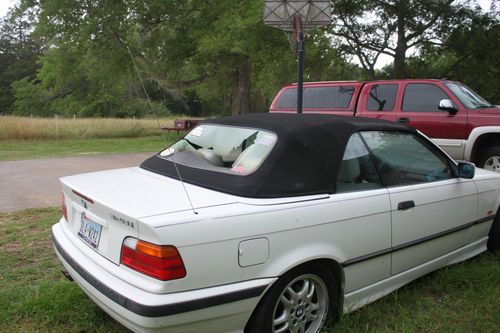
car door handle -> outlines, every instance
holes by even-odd
[[[397,121],[400,123],[409,123],[410,121],[411,120],[407,117],[401,117],[400,119],[399,117]]]
[[[398,203],[398,210],[405,210],[416,207],[415,206],[415,204],[413,200],[409,200],[411,201],[406,201]]]

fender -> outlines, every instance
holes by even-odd
[[[472,156],[473,151],[475,148],[474,146],[477,140],[481,135],[495,133],[500,134],[500,126],[481,126],[473,129],[470,134],[468,139],[465,144],[464,159],[470,161]]]
[[[287,272],[299,266],[312,261],[326,261],[329,268],[338,272],[338,281],[340,289],[340,307],[342,308],[344,302],[345,284],[345,272],[341,265],[341,263],[347,260],[347,255],[339,248],[333,244],[324,242],[320,243],[316,243],[312,242],[293,249],[292,251],[287,251],[277,254],[272,261],[269,261],[265,271],[262,272],[262,276],[268,276],[279,277],[283,275]]]
[[[305,263],[316,260],[330,260],[335,261],[338,265],[347,260],[346,254],[339,248],[333,244],[323,242],[321,243],[314,243],[318,240],[313,240],[311,243],[303,244],[299,247],[294,248],[292,251],[286,251],[273,255],[273,260],[268,263],[266,268],[263,272],[263,276],[280,276],[292,269]],[[342,283],[344,279],[343,272],[342,273]]]

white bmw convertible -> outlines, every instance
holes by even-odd
[[[54,248],[67,273],[100,307],[125,326],[136,332],[318,332],[327,322],[377,299],[429,272],[500,246],[500,174],[478,169],[469,163],[457,163],[417,131],[402,125],[371,119],[313,115],[281,114],[259,114],[204,121],[183,138],[137,167],[85,174],[62,178],[64,216],[52,229]]]

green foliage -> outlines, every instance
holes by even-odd
[[[22,0],[0,25],[0,111],[18,115],[65,116],[136,117],[184,114],[192,116],[266,111],[275,94],[283,84],[296,81],[296,58],[283,32],[262,24],[263,0],[171,0],[74,1],[52,0]],[[492,13],[487,20],[473,7],[476,1],[439,1],[365,0],[356,2],[340,0],[334,2],[334,25],[316,30],[307,36],[304,79],[308,81],[410,77],[448,77],[467,83],[492,101],[498,101],[498,60],[494,56],[498,41],[498,13]],[[381,71],[375,70],[375,64],[381,54],[393,56],[396,63]],[[357,57],[362,67],[349,62],[350,57]],[[406,57],[409,49],[418,51],[418,56]],[[483,74],[479,80],[475,77],[479,68]]]
[[[452,32],[441,47],[429,46],[424,49],[421,55],[410,57],[408,61],[408,76],[416,78],[445,78],[462,82],[470,87],[492,103],[500,104],[500,59],[495,50],[500,49],[500,22],[493,15],[476,12],[466,21]],[[383,76],[388,77],[392,76],[393,67],[387,67]]]
[[[469,22],[456,29],[447,41],[445,45],[446,54],[449,53],[454,61],[448,59],[446,76],[464,82],[477,91],[481,92],[481,95],[491,102],[500,104],[500,58],[497,53],[500,48],[500,21],[494,15],[477,15]]]
[[[14,92],[11,86],[12,82],[25,78],[33,78],[38,67],[37,60],[42,50],[42,41],[29,34],[32,28],[35,20],[35,14],[33,10],[24,9],[16,7],[9,11],[8,15],[0,21],[0,113],[11,113],[14,101]]]
[[[24,78],[13,83],[12,86],[15,93],[15,97],[14,110],[13,114],[29,116],[34,114],[38,116],[50,116],[50,111],[46,102],[47,98],[44,91],[36,84],[35,84],[27,78]]]
[[[379,57],[383,55],[393,57],[394,61],[391,76],[398,78],[407,78],[409,73],[406,67],[407,63],[407,52],[412,51],[420,51],[431,45],[441,45],[456,29],[460,29],[463,24],[478,12],[474,8],[478,1],[473,0],[458,1],[448,0],[364,0],[355,2],[348,0],[333,1],[333,14],[335,23],[329,29],[340,45],[340,48],[351,55],[356,56],[363,67],[367,78],[375,79],[375,65]]]
[[[213,112],[226,114],[239,108],[242,112],[266,110],[273,96],[282,85],[296,80],[296,65],[295,58],[283,33],[262,24],[262,0],[230,0],[211,2],[199,0],[163,2],[158,0],[140,1],[136,0],[114,1],[101,0],[80,2],[25,0],[22,5],[38,11],[35,35],[43,37],[46,42],[47,50],[40,60],[41,67],[35,80],[16,84],[16,114],[31,114],[33,109],[40,109],[45,114],[55,113],[64,115],[77,114],[83,116],[143,116],[151,113],[147,97],[151,97],[155,112],[164,115],[169,112],[196,115]],[[322,33],[316,33],[307,42],[306,78],[310,80],[338,78],[341,74],[352,73],[351,68]],[[27,101],[29,89],[36,91],[36,101]]]

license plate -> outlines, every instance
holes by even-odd
[[[90,220],[83,215],[82,216],[79,232],[78,230],[78,236],[86,242],[95,249],[97,249],[99,243],[101,231],[103,226]]]

